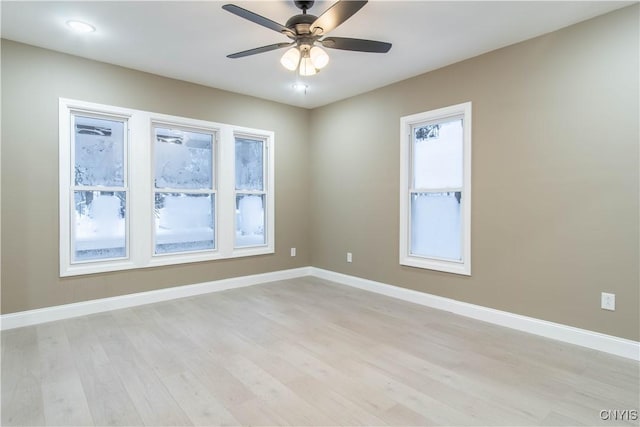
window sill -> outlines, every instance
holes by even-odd
[[[222,254],[218,252],[206,252],[182,254],[159,255],[152,257],[148,264],[144,265],[138,265],[129,260],[119,261],[94,262],[86,264],[75,264],[61,269],[60,277],[67,277],[121,271],[142,268],[148,268],[172,265],[177,265],[189,263],[212,261],[270,254],[275,253],[274,248],[269,246],[263,246],[261,247],[255,247],[238,249],[234,250],[232,254]]]
[[[470,262],[462,263],[464,262],[459,262],[431,259],[407,256],[407,257],[400,257],[400,264],[407,266],[438,271],[462,275],[471,276]]]

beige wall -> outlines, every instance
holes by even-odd
[[[204,87],[3,40],[2,49],[2,314],[12,312],[160,288],[310,265],[308,214],[308,145],[305,141],[310,113],[306,110]],[[58,97],[63,97],[275,131],[276,157],[276,251],[274,255],[82,276],[62,279],[58,277]],[[297,258],[290,257],[289,247],[297,247]]]
[[[545,36],[496,51],[313,111],[311,118],[312,215],[311,220],[312,265],[323,268],[511,312],[637,340],[639,336],[639,150],[639,64],[638,6],[634,6]],[[473,102],[472,151],[472,277],[466,277],[400,266],[398,261],[399,215],[399,117],[467,101]],[[617,311],[609,312],[599,308],[601,290],[617,294]],[[353,264],[346,264],[346,251],[353,252]]]
[[[223,278],[310,265],[486,306],[636,340],[639,336],[639,243],[638,5],[581,24],[318,109],[309,111],[69,56],[7,41],[2,43],[2,313]],[[276,255],[59,279],[58,274],[57,97],[65,97],[272,130],[276,131]],[[399,196],[399,117],[466,101],[473,101],[473,162],[472,277],[465,277],[400,266],[398,262]],[[600,291],[617,293],[617,311],[608,313],[599,308]],[[354,263],[345,263],[346,251],[354,252]],[[298,257],[289,258],[289,247],[298,247]]]

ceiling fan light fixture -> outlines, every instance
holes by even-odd
[[[317,73],[317,69],[315,68],[311,59],[309,56],[304,56],[300,62],[299,70],[299,74],[302,76],[311,76],[316,74]]]
[[[290,39],[289,43],[276,43],[230,54],[227,58],[240,58],[272,51],[283,48],[289,48],[280,59],[281,64],[288,70],[296,72],[301,76],[313,76],[329,64],[329,56],[325,50],[314,44],[318,43],[322,47],[342,50],[377,53],[387,53],[391,47],[391,43],[370,40],[340,37],[322,38],[328,33],[343,23],[356,13],[366,4],[369,0],[338,0],[318,17],[306,12],[315,2],[311,0],[295,0],[295,6],[302,10],[302,14],[294,15],[283,25],[234,4],[224,4],[223,9],[237,16],[286,36]]]
[[[310,50],[309,54],[314,67],[319,70],[323,68],[327,65],[329,61],[329,57],[327,53],[321,48],[317,46],[315,46]]]
[[[300,61],[300,51],[295,47],[286,51],[284,55],[282,56],[280,61],[283,66],[288,70],[293,71],[297,68]]]

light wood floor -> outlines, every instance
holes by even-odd
[[[639,390],[639,366],[637,362],[507,329],[313,278],[304,278],[279,282],[77,318],[2,332],[2,425],[480,425],[638,425],[638,421],[601,421],[601,409],[638,410]]]

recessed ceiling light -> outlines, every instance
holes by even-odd
[[[293,83],[292,87],[295,91],[302,92],[304,92],[306,95],[306,92],[309,86],[306,84],[297,82],[299,83]]]
[[[81,21],[73,20],[69,20],[68,22],[67,20],[67,25],[74,31],[80,33],[86,33],[93,32],[95,31],[95,27],[87,23]]]

